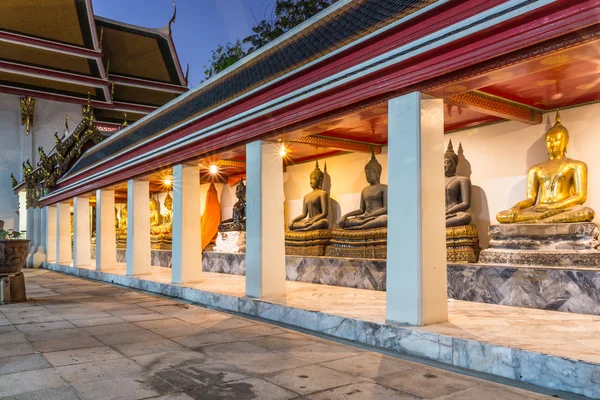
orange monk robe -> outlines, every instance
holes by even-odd
[[[201,219],[201,242],[202,250],[204,250],[208,245],[218,234],[218,227],[221,221],[221,211],[217,191],[215,186],[212,182],[208,190],[204,210]]]

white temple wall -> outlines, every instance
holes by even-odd
[[[29,159],[34,167],[39,159],[37,148],[42,145],[47,153],[54,147],[54,132],[63,133],[65,115],[69,113],[69,124],[72,129],[81,121],[81,106],[41,99],[36,99],[34,111],[34,122],[27,136],[25,128],[21,123],[20,104],[20,96],[5,94],[0,94],[0,136],[1,140],[0,153],[0,204],[0,220],[5,220],[5,229],[16,229],[23,230],[26,225],[26,213],[20,212],[21,219],[15,212],[20,207],[18,197],[12,191],[11,172],[18,180],[22,179],[22,163]]]
[[[490,225],[497,223],[495,217],[498,212],[509,208],[525,197],[527,172],[530,167],[547,159],[547,151],[545,145],[545,133],[554,123],[555,113],[546,113],[540,125],[529,125],[517,122],[506,122],[479,128],[469,129],[446,135],[446,144],[450,138],[459,157],[458,175],[470,176],[473,187],[472,211],[479,233],[482,247],[486,248],[489,242],[487,232]],[[588,199],[586,205],[600,213],[600,158],[598,154],[600,147],[597,129],[600,124],[600,103],[560,111],[562,123],[569,131],[570,139],[566,156],[586,162],[589,170],[588,189]],[[464,153],[458,154],[458,147],[461,142]],[[600,219],[597,214],[596,223]]]

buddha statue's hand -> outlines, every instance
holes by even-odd
[[[514,221],[516,218],[520,210],[518,207],[511,207],[507,212],[508,216],[511,221]]]

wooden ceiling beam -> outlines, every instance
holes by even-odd
[[[299,138],[292,141],[293,142],[308,144],[318,147],[325,148],[329,148],[337,150],[371,153],[372,151],[376,154],[380,154],[382,145],[368,143],[364,142],[334,138],[320,135],[313,135]]]
[[[534,107],[506,99],[477,90],[474,90],[450,96],[447,100],[449,108],[453,105],[461,105],[485,114],[495,116],[506,119],[534,125],[541,123],[542,119],[543,111]]]

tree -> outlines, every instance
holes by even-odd
[[[213,50],[209,65],[204,67],[205,75],[207,79],[220,72],[241,59],[245,56],[262,47],[287,32],[337,1],[338,0],[276,0],[275,8],[271,15],[265,16],[252,28],[253,34],[233,44],[229,43],[224,46],[220,45],[216,50]],[[249,46],[244,50],[244,45]]]
[[[211,58],[208,66],[204,65],[204,74],[207,79],[219,73],[235,63],[248,54],[243,48],[243,46],[240,40],[239,40],[234,43],[227,43],[225,46],[219,45],[216,50],[212,50]]]

